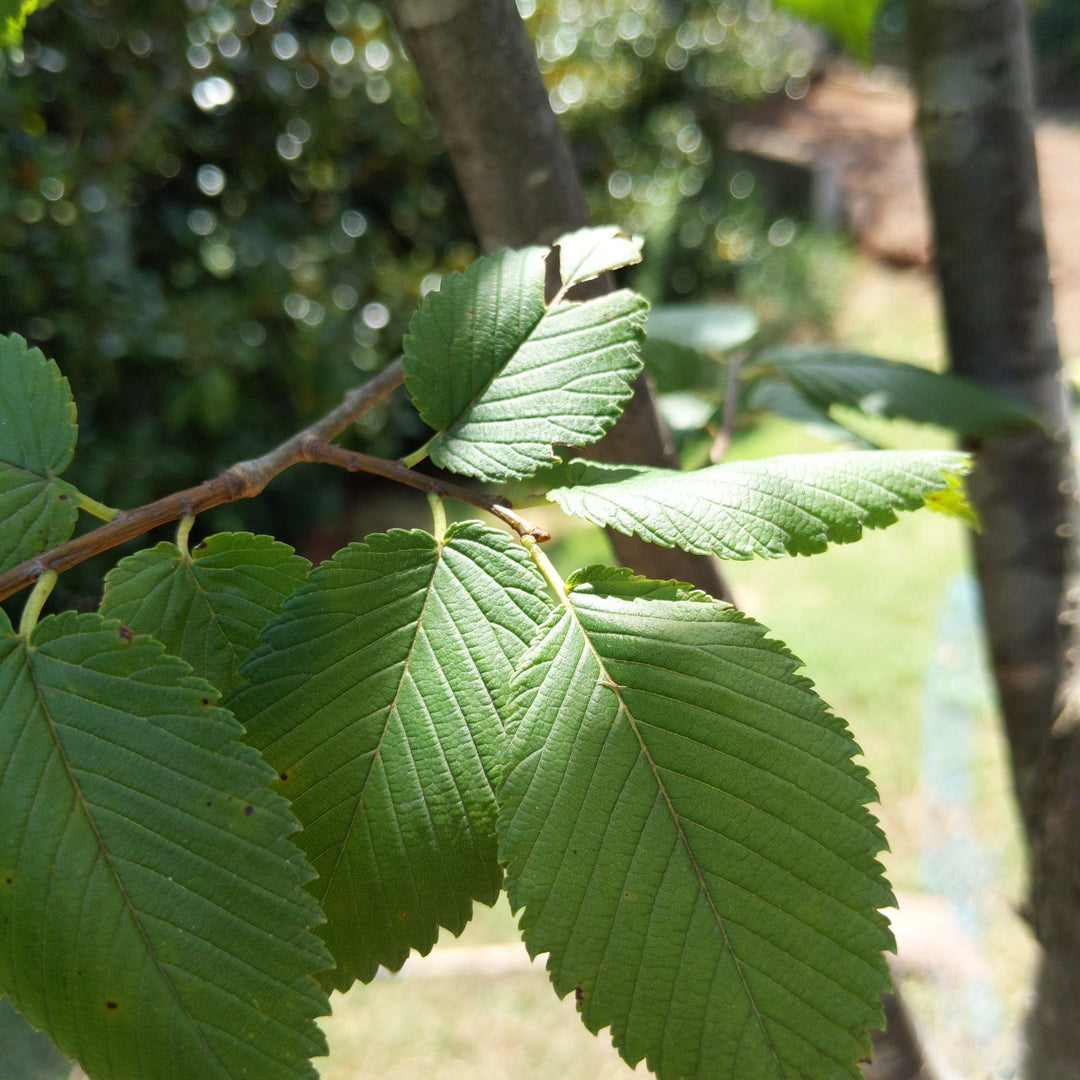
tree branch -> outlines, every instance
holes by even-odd
[[[359,471],[389,479],[436,496],[450,497],[485,510],[506,523],[522,537],[529,536],[540,543],[550,539],[550,533],[519,516],[504,497],[471,489],[418,472],[397,461],[382,459],[327,443],[310,443],[305,460],[322,462],[339,466],[353,472]]]
[[[347,392],[340,404],[320,419],[261,457],[235,464],[213,479],[134,509],[120,512],[108,523],[24,562],[0,575],[0,601],[33,584],[46,571],[63,572],[93,556],[141,535],[160,525],[227,503],[258,495],[273,478],[297,462],[326,460],[321,449],[359,417],[387,396],[403,382],[402,362],[395,361],[363,385]]]

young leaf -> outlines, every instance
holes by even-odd
[[[449,276],[438,291],[429,293],[410,322],[402,351],[406,385],[424,421],[437,432],[425,448],[436,465],[492,482],[525,477],[553,460],[552,444],[585,445],[596,441],[618,416],[641,366],[639,352],[647,303],[626,289],[577,303],[566,298],[567,287],[585,277],[637,259],[638,246],[617,233],[588,229],[585,236],[572,234],[557,241],[570,265],[554,298],[545,302],[546,249],[504,250],[478,260],[463,273]]]
[[[503,739],[500,711],[513,665],[547,611],[542,580],[522,549],[506,534],[472,522],[451,526],[442,543],[419,531],[372,535],[318,567],[263,632],[264,643],[240,669],[248,681],[230,700],[253,742],[280,774],[280,785],[305,827],[299,842],[320,875],[313,888],[329,921],[320,929],[339,966],[328,978],[343,991],[357,978],[370,981],[380,964],[397,970],[412,948],[429,952],[442,926],[459,934],[471,916],[473,899],[492,904],[500,891],[501,871],[496,857],[494,775]]]
[[[755,361],[789,382],[807,399],[824,410],[835,404],[847,405],[868,415],[940,425],[964,436],[975,437],[1034,422],[1035,418],[1008,399],[955,376],[936,373],[916,366],[857,353],[805,348],[767,350]]]
[[[566,289],[635,263],[641,261],[642,237],[624,234],[617,226],[608,225],[582,229],[559,238],[556,243],[559,255],[559,269],[562,286]]]
[[[238,664],[257,643],[259,632],[293,589],[302,582],[311,563],[294,553],[292,548],[269,537],[242,533],[219,533],[206,538],[189,554],[182,554],[175,543],[165,542],[122,559],[106,578],[101,615],[116,618],[135,632],[152,634],[165,645],[167,651],[187,661],[198,675],[224,693],[239,682]]]
[[[876,910],[893,902],[876,856],[885,841],[865,804],[877,796],[864,770],[850,761],[857,748],[843,722],[830,714],[807,680],[793,674],[799,663],[759,625],[726,605],[672,583],[649,582],[609,568],[594,568],[570,579],[566,606],[551,614],[518,666],[511,688],[511,743],[500,798],[500,854],[506,864],[508,892],[531,954],[550,953],[548,966],[557,994],[574,993],[586,1027],[595,1033],[610,1025],[618,1051],[632,1065],[643,1059],[660,1078],[831,1080],[859,1077],[857,1061],[869,1053],[868,1028],[881,1022],[878,994],[890,984],[881,952],[893,946],[885,918]]]
[[[266,786],[270,772],[253,751],[236,741],[241,728],[227,712],[213,705],[217,693],[158,643],[93,614],[66,613],[42,620],[28,640],[0,629],[0,990],[68,1056],[79,1058],[91,1080],[272,1080],[314,1078],[308,1058],[326,1050],[313,1018],[330,1010],[315,976],[331,962],[311,928],[321,915],[304,887],[312,871],[288,837],[299,827],[284,801]]]
[[[882,528],[897,522],[897,511],[913,510],[925,505],[933,494],[955,487],[955,477],[967,470],[968,460],[964,454],[942,451],[868,451],[798,455],[725,463],[690,472],[574,460],[570,464],[571,486],[552,489],[546,495],[566,512],[659,545],[732,559],[820,553],[830,544],[858,541],[864,528]],[[955,515],[969,521],[961,505]],[[948,510],[950,501],[934,507]]]
[[[0,572],[70,538],[78,515],[79,491],[57,477],[71,461],[77,437],[76,412],[67,380],[62,377],[56,364],[17,335],[0,336]]]

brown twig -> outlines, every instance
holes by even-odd
[[[93,556],[143,534],[160,525],[227,503],[259,494],[271,480],[291,465],[299,462],[326,460],[320,456],[312,456],[313,448],[327,444],[364,413],[391,393],[403,380],[401,361],[395,361],[363,385],[347,392],[340,404],[323,417],[261,457],[235,464],[215,478],[132,510],[122,511],[106,524],[24,562],[0,575],[0,601],[33,584],[47,569],[62,572]]]
[[[398,461],[391,461],[348,450],[333,444],[313,442],[309,445],[306,460],[326,462],[352,471],[359,471],[383,477],[434,495],[450,497],[485,510],[506,523],[521,536],[530,536],[539,542],[550,540],[550,534],[519,516],[505,498],[460,486],[413,470]]]

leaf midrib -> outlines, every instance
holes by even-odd
[[[611,676],[602,657],[594,645],[578,614],[571,596],[563,596],[562,601],[582,636],[601,673],[599,684],[605,685],[615,694],[618,704],[616,719],[623,716],[638,742],[642,754],[648,765],[674,825],[677,837],[685,852],[721,934],[726,948],[731,956],[748,1002],[776,1067],[778,1080],[784,1080],[781,1060],[774,1047],[743,969],[743,963],[732,945],[728,935],[725,921],[716,906],[701,868],[659,772],[658,766],[650,753],[631,712],[621,692],[623,688]]]
[[[434,435],[432,440],[443,440],[462,424],[464,419],[525,346],[554,307],[543,304],[542,310],[536,320],[503,362],[492,373],[486,382],[478,388],[452,421]],[[495,308],[493,323],[498,326],[502,302],[502,290],[498,288],[495,292]],[[471,349],[469,355],[470,366],[475,365],[475,352]],[[474,316],[470,328],[474,328],[476,321]],[[475,332],[470,337],[470,342],[475,341]],[[455,367],[451,363],[448,367],[452,373]]]
[[[207,1052],[220,1069],[223,1080],[229,1080],[228,1069],[207,1038],[200,1023],[188,1009],[154,947],[123,881],[91,811],[91,807],[74,772],[59,734],[56,722],[50,713],[33,660],[32,647],[27,641],[23,646],[29,672],[36,696],[47,724],[59,757],[77,800],[97,842],[99,851],[107,866],[128,912],[134,923],[146,950],[179,1010],[186,1018]]]
[[[407,652],[401,663],[401,671],[393,697],[386,710],[386,720],[381,729],[377,743],[371,754],[371,762],[355,801],[353,812],[344,833],[332,868],[326,877],[326,884],[320,899],[320,906],[325,908],[332,884],[347,850],[364,801],[367,787],[375,770],[376,764],[380,762],[383,743],[391,724],[391,718],[398,713],[398,701],[410,667],[430,600],[436,592],[435,581],[438,569],[443,562],[444,544],[438,543],[434,553],[430,577],[425,588],[425,596],[415,623],[412,638]],[[430,812],[425,801],[424,805],[430,819]]]

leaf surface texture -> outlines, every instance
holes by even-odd
[[[721,464],[689,472],[578,461],[569,464],[573,485],[551,489],[546,496],[565,511],[658,545],[734,559],[820,553],[831,543],[846,543],[860,539],[864,527],[879,528],[894,524],[897,512],[922,507],[935,493],[955,487],[957,474],[966,471],[968,458],[960,453],[928,451],[866,451],[794,455]]]
[[[185,557],[175,543],[166,542],[122,559],[107,576],[101,614],[118,619],[135,632],[152,634],[173,654],[185,659],[198,674],[224,693],[238,683],[238,663],[256,646],[261,628],[280,608],[286,596],[303,580],[311,564],[293,552],[292,548],[271,538],[244,533],[218,533],[207,538]]]
[[[596,441],[618,416],[641,366],[640,353],[647,302],[626,289],[579,302],[566,299],[566,288],[636,258],[640,246],[613,230],[588,230],[558,240],[567,263],[560,289],[548,303],[545,299],[548,251],[540,247],[501,251],[477,261],[464,272],[447,277],[438,291],[429,293],[411,320],[402,351],[406,385],[423,419],[436,433],[426,446],[432,460],[441,467],[492,482],[527,477],[553,460],[552,444],[585,445]]]
[[[890,982],[881,952],[892,945],[887,923],[877,909],[893,901],[876,856],[884,840],[865,804],[876,797],[846,727],[794,672],[799,663],[756,623],[727,606],[669,583],[648,582],[602,566],[570,579],[568,605],[551,615],[520,663],[512,685],[510,758],[500,792],[500,831],[509,895],[531,954],[550,953],[548,966],[557,994],[574,993],[585,1024],[594,1033],[610,1025],[615,1045],[631,1065],[643,1059],[660,1078],[698,1077],[713,1080],[828,1080],[859,1077],[857,1061],[869,1051],[868,1028],[880,1021],[878,995]]]
[[[504,533],[472,522],[452,526],[441,544],[425,532],[396,530],[350,546],[316,569],[264,631],[264,643],[241,667],[248,681],[230,700],[249,737],[280,774],[280,785],[304,826],[299,842],[320,876],[312,886],[329,920],[321,930],[337,962],[332,984],[344,990],[357,978],[370,981],[380,964],[396,971],[412,947],[426,954],[443,926],[459,934],[471,916],[473,899],[492,904],[500,892],[502,875],[496,856],[494,777],[503,737],[500,709],[513,666],[547,611],[543,581],[520,546]]]
[[[307,1059],[326,1050],[313,1018],[329,1008],[315,975],[332,962],[311,928],[321,917],[304,885],[313,873],[290,838],[298,826],[286,803],[267,786],[270,772],[251,749],[238,743],[239,724],[215,704],[216,692],[149,637],[122,635],[118,624],[93,614],[67,613],[41,621],[28,643],[3,626],[0,634],[0,989],[35,1026],[44,1027],[64,1054],[80,1059],[91,1080],[297,1080],[317,1075]]]
[[[71,538],[77,520],[79,495],[75,487],[58,478],[72,459],[77,437],[76,412],[69,386],[56,364],[16,335],[0,336],[0,572]]]

